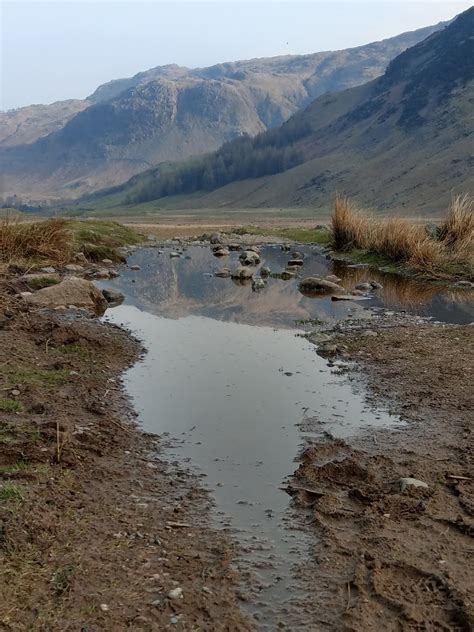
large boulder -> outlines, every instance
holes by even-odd
[[[299,288],[302,293],[309,294],[322,295],[345,294],[346,290],[341,286],[331,281],[317,277],[306,277],[299,283]]]
[[[71,276],[64,280],[59,284],[44,288],[30,295],[25,297],[25,301],[29,304],[45,307],[55,308],[63,306],[67,307],[72,305],[79,308],[84,308],[97,315],[103,314],[107,307],[107,302],[100,290],[91,282],[81,278]]]

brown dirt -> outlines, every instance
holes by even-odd
[[[314,587],[315,600],[320,606],[320,614],[314,630],[465,631],[474,629],[473,539],[474,529],[474,478],[472,428],[474,328],[467,326],[430,326],[399,327],[378,331],[376,336],[363,336],[360,331],[338,335],[335,341],[346,359],[358,360],[358,382],[362,378],[373,402],[385,403],[407,421],[408,426],[397,431],[380,430],[349,441],[336,440],[330,437],[310,444],[303,454],[293,482],[295,503],[306,508],[309,522],[318,539],[313,565],[301,569],[300,575]],[[398,481],[402,477],[413,477],[426,482],[429,489],[409,487],[402,493]]]
[[[53,312],[26,311],[11,297],[12,287],[0,287],[0,630],[71,631],[126,630],[251,630],[251,626],[240,612],[237,578],[231,566],[234,553],[233,544],[209,525],[209,498],[192,476],[160,460],[158,438],[138,432],[122,394],[119,375],[140,353],[139,345],[118,328],[79,316],[67,318]],[[172,599],[166,595],[177,586],[183,589],[183,598]],[[17,412],[1,410],[16,401]]]

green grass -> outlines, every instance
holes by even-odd
[[[87,220],[83,221],[77,220],[72,220],[67,223],[68,228],[72,233],[76,250],[84,253],[87,258],[92,261],[100,261],[103,259],[109,259],[113,261],[120,261],[121,257],[116,253],[116,248],[139,243],[144,238],[132,228],[113,221]]]
[[[70,344],[66,345],[63,345],[55,349],[58,353],[65,355],[70,355],[78,357],[84,359],[90,358],[91,353],[87,347],[82,344]]]
[[[0,502],[15,501],[20,501],[24,499],[24,497],[21,488],[16,485],[12,484],[7,484],[0,486]]]
[[[11,465],[0,466],[0,473],[9,474],[15,474],[19,472],[26,471],[31,468],[31,465],[23,461],[20,461],[16,463]]]
[[[247,226],[241,229],[250,234],[274,236],[283,238],[294,242],[308,244],[312,243],[325,244],[329,244],[331,240],[331,234],[329,230],[323,229],[312,229],[292,227],[273,227]]]
[[[0,398],[0,412],[15,413],[23,411],[23,405],[16,400],[11,399],[7,398]]]
[[[54,386],[63,384],[68,380],[69,374],[69,369],[49,369],[27,368],[17,367],[4,370],[4,374],[10,384],[24,384]]]

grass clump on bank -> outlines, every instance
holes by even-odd
[[[118,247],[136,244],[142,239],[141,235],[131,228],[112,221],[80,221],[57,218],[31,222],[22,221],[17,217],[7,215],[0,220],[0,262],[8,264],[38,264],[43,263],[62,264],[67,263],[75,252],[82,252],[91,261],[99,261],[106,258],[117,262],[121,258],[116,251]]]
[[[71,254],[72,243],[65,219],[50,219],[38,222],[21,222],[8,216],[0,220],[0,261],[7,263],[29,259],[35,261],[47,260],[61,263],[68,260]]]
[[[357,251],[359,257],[370,256],[380,257],[384,262],[390,262],[408,269],[413,273],[428,275],[436,278],[457,277],[472,277],[474,270],[474,227],[473,200],[468,196],[454,196],[446,217],[440,226],[436,228],[434,235],[424,227],[402,218],[379,219],[368,215],[359,209],[346,197],[337,196],[331,222],[332,226],[332,245],[336,251]]]
[[[331,241],[331,234],[329,230],[325,228],[316,228],[316,229],[292,227],[272,227],[246,226],[231,232],[238,232],[242,234],[247,234],[280,237],[287,240],[300,243],[311,243],[326,244]]]

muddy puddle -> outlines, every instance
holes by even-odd
[[[190,247],[180,259],[170,259],[168,250],[147,249],[135,252],[128,264],[140,264],[140,271],[125,269],[120,277],[105,285],[118,288],[127,296],[124,304],[108,311],[105,319],[129,328],[143,341],[149,353],[126,373],[123,380],[145,430],[167,436],[167,457],[200,472],[216,501],[215,520],[221,528],[232,530],[241,546],[240,569],[256,579],[243,587],[243,608],[258,621],[258,629],[273,630],[280,624],[289,629],[312,629],[305,619],[305,597],[294,578],[294,570],[308,558],[311,546],[318,546],[299,529],[291,513],[290,498],[284,490],[288,476],[296,469],[295,460],[305,439],[327,432],[336,437],[346,437],[368,427],[390,427],[402,432],[402,423],[386,411],[368,409],[363,393],[357,392],[336,366],[330,367],[315,351],[315,347],[300,336],[296,321],[310,318],[323,320],[345,318],[348,314],[371,317],[367,304],[380,305],[399,298],[400,291],[383,280],[385,294],[363,304],[308,298],[299,293],[296,281],[271,280],[260,293],[229,280],[209,276],[215,268],[230,264],[218,262],[206,248]],[[416,309],[432,309],[440,320],[444,312],[461,321],[469,317],[468,302],[452,303],[451,297],[438,294],[416,298]],[[306,248],[305,274],[328,274],[330,263],[314,250]],[[283,269],[289,254],[271,246],[262,250],[262,262],[275,270]],[[351,268],[357,284],[368,271]]]

